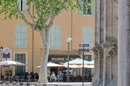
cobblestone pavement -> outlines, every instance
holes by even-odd
[[[51,83],[47,83],[47,85],[45,86],[82,86],[82,82],[78,82],[66,83],[62,82],[56,83],[58,82],[53,82]],[[5,82],[4,84],[0,84],[0,86],[27,86],[25,82],[24,85],[20,85],[17,83],[16,85],[12,85],[12,83],[8,84],[10,85],[5,85]],[[93,86],[91,82],[86,82],[85,81],[84,86]],[[35,83],[34,82],[30,84],[32,85],[29,86],[34,86]],[[44,85],[40,83],[38,86],[42,86]]]

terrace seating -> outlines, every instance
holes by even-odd
[[[22,75],[20,79],[19,80],[23,82],[25,79],[25,75]]]
[[[80,79],[80,75],[77,75],[77,82],[78,82],[82,81]]]

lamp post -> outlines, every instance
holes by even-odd
[[[68,44],[68,60],[67,73],[67,82],[69,82],[69,47],[70,41],[73,39],[69,37],[67,37],[66,40]]]
[[[1,45],[0,50],[1,50],[1,54],[0,63],[2,60],[2,53],[3,47]],[[0,74],[0,79],[1,81],[2,70],[1,66],[0,69],[1,69]]]

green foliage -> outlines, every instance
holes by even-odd
[[[14,69],[10,68],[6,68],[5,73],[7,75],[8,75],[12,74],[12,70]]]
[[[118,17],[117,16],[113,16],[117,19],[118,21]]]
[[[31,14],[34,14],[33,18],[34,17],[36,21],[34,22],[36,23],[35,28],[47,28],[46,24],[44,22],[46,21],[44,20],[48,18],[48,16],[53,15],[58,15],[61,10],[65,9],[67,11],[71,10],[75,10],[77,12],[79,10],[84,10],[86,13],[86,8],[87,10],[90,6],[90,4],[85,3],[85,0],[80,0],[82,1],[80,4],[79,0],[27,0],[26,4],[28,8],[30,4],[33,4],[34,6],[34,13]],[[17,21],[17,19],[22,18],[22,16],[18,14],[17,10],[16,9],[15,3],[17,3],[18,6],[19,4],[18,5],[17,0],[0,0],[0,14],[2,13],[6,14],[5,15],[4,19],[6,20],[7,18],[12,19],[13,16]],[[25,10],[28,11],[29,11],[29,9]],[[92,3],[93,0],[91,0]],[[32,12],[32,8],[31,11]]]

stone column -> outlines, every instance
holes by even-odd
[[[97,64],[98,66],[97,61],[98,57],[97,53],[98,55],[97,50],[94,50],[94,84],[98,83],[97,82],[97,76],[98,78],[97,71],[98,73],[97,69],[98,71]]]
[[[100,50],[98,50],[98,84],[100,84]]]
[[[112,78],[112,57],[110,55],[110,74],[109,78],[110,76],[110,82]]]
[[[104,60],[103,65],[103,86],[105,86],[106,76],[106,58],[107,54],[106,56],[107,52],[105,48],[104,47],[104,51],[102,52],[104,52],[103,56]]]
[[[130,86],[130,0],[118,0],[118,86]]]

